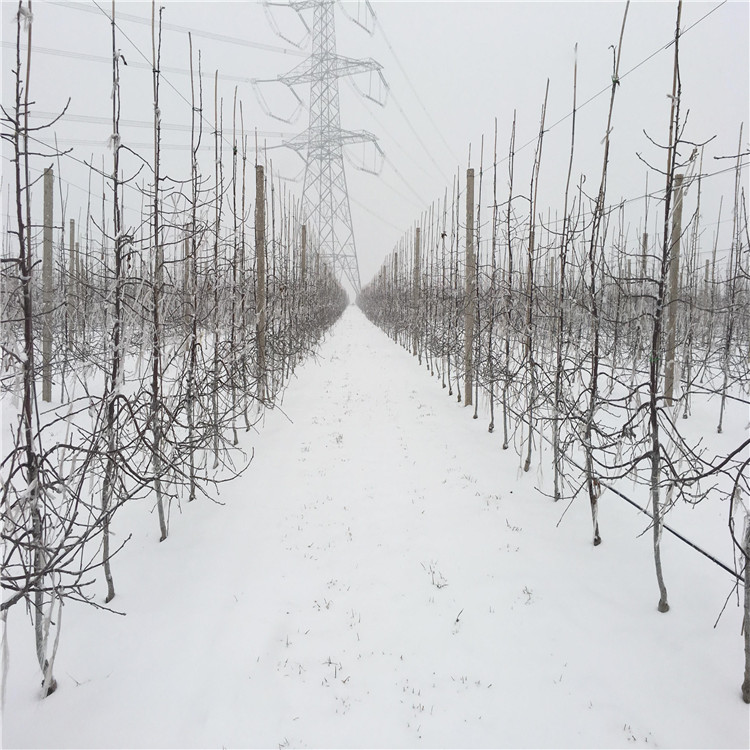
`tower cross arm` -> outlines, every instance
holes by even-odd
[[[341,146],[345,146],[368,142],[377,143],[378,139],[376,135],[364,130],[353,131],[341,129],[328,129],[324,132],[318,132],[309,129],[282,143],[286,146],[303,154],[309,149],[313,150],[322,145],[327,145],[330,149],[330,144],[340,142]]]
[[[321,4],[320,0],[296,0],[287,4],[279,4],[286,7],[287,5],[293,9],[298,12],[310,9],[313,9],[317,7]]]
[[[378,137],[368,131],[363,130],[355,131],[341,130],[340,135],[342,146],[351,145],[356,143],[371,142],[377,143]]]
[[[321,60],[315,54],[305,60],[288,73],[278,78],[279,81],[289,86],[294,86],[320,80],[322,70],[327,78],[339,78],[372,71],[381,71],[383,66],[373,59],[356,59],[338,55],[324,55]]]

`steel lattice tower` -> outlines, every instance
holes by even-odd
[[[359,271],[344,164],[344,146],[371,141],[378,149],[376,136],[366,131],[343,131],[340,123],[339,78],[369,71],[380,71],[381,66],[373,60],[357,60],[338,55],[336,51],[334,0],[301,0],[289,4],[297,11],[313,9],[312,54],[298,66],[278,80],[291,87],[306,83],[310,85],[309,128],[285,144],[302,154],[306,162],[302,202],[302,218],[316,239],[321,259],[327,262],[339,279],[346,278],[357,295],[361,288]]]

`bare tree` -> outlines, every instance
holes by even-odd
[[[590,239],[588,245],[589,297],[592,332],[592,346],[590,360],[590,377],[588,395],[588,404],[584,420],[584,432],[582,441],[585,453],[586,467],[586,482],[593,521],[593,542],[595,546],[601,543],[598,520],[598,499],[601,493],[601,485],[594,468],[594,441],[595,426],[600,399],[599,387],[600,347],[600,291],[596,288],[599,271],[602,226],[605,210],[607,179],[612,121],[616,92],[619,85],[619,70],[623,39],[629,6],[629,0],[625,8],[618,46],[613,52],[614,58],[608,118],[604,141],[604,150],[601,179],[593,213]]]
[[[553,479],[554,487],[553,492],[554,500],[558,501],[561,496],[561,477],[564,452],[561,439],[561,419],[563,395],[563,379],[566,319],[565,312],[567,291],[566,282],[568,255],[572,238],[571,218],[569,212],[570,186],[575,146],[575,132],[577,108],[577,44],[573,76],[573,95],[571,125],[571,142],[564,198],[563,221],[560,239],[556,327],[556,341],[555,384],[553,410]]]
[[[150,419],[152,435],[152,470],[160,530],[160,542],[167,538],[168,532],[162,495],[162,463],[161,459],[162,441],[162,328],[161,313],[164,278],[164,254],[162,238],[160,194],[161,184],[160,158],[161,138],[161,116],[159,100],[161,53],[161,19],[163,8],[159,9],[158,27],[157,28],[155,0],[152,0],[152,67],[154,122],[154,152],[153,171],[154,175],[152,227],[153,236],[152,297],[152,361],[151,384],[151,410]]]
[[[529,471],[531,464],[537,394],[537,363],[535,360],[534,341],[535,278],[534,273],[536,257],[536,217],[538,190],[547,102],[549,90],[549,79],[547,79],[533,166],[530,190],[530,206],[527,257],[526,317],[524,358],[528,382],[527,407],[528,435],[526,455],[523,467],[525,472]]]
[[[681,87],[679,69],[679,46],[682,0],[679,0],[674,41],[674,55],[673,80],[667,154],[666,184],[661,265],[655,303],[650,355],[649,388],[649,400],[648,409],[651,444],[650,453],[650,492],[653,521],[653,544],[655,568],[660,596],[658,606],[659,612],[667,612],[669,607],[662,569],[660,544],[662,530],[661,479],[662,446],[660,440],[660,399],[661,393],[660,366],[663,349],[663,319],[666,296],[666,285],[672,253],[672,244],[680,241],[678,237],[670,237],[670,217],[676,162],[676,149],[679,136]]]

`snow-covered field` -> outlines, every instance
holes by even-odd
[[[281,408],[269,413],[259,434],[243,437],[256,456],[246,475],[222,489],[221,506],[200,499],[173,516],[169,540],[158,544],[158,525],[143,502],[127,505],[114,519],[121,537],[132,530],[134,538],[113,561],[119,616],[78,605],[66,606],[56,669],[59,691],[41,701],[32,632],[21,605],[10,611],[8,637],[10,660],[1,741],[11,747],[750,747],[749,713],[738,692],[742,677],[741,612],[733,595],[716,628],[714,624],[734,583],[731,576],[668,534],[663,537],[663,555],[671,612],[659,615],[649,533],[639,537],[649,520],[610,492],[600,500],[601,547],[592,547],[588,503],[576,501],[558,526],[564,508],[533,489],[548,476],[521,473],[516,453],[501,451],[499,435],[491,435],[404,351],[350,307],[322,345],[319,356],[300,367]],[[728,564],[732,561],[724,507],[675,510],[666,521],[690,533],[700,525],[700,539]],[[733,411],[727,434],[741,434],[745,408]]]

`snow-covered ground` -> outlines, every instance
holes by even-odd
[[[668,534],[663,539],[663,553],[671,612],[659,615],[649,533],[639,537],[649,520],[610,492],[601,498],[602,546],[592,547],[589,509],[581,497],[557,526],[564,508],[538,493],[539,472],[522,473],[514,451],[501,452],[499,435],[491,435],[410,356],[350,307],[322,345],[319,356],[300,367],[281,408],[269,413],[259,435],[244,436],[256,459],[245,476],[223,488],[220,507],[201,498],[173,516],[169,540],[159,545],[156,522],[145,503],[130,503],[115,518],[121,536],[132,529],[133,539],[112,563],[122,617],[77,605],[66,606],[56,668],[59,690],[41,701],[31,630],[19,605],[9,617],[10,662],[2,734],[3,747],[746,747],[750,746],[749,714],[738,693],[742,677],[741,613],[734,595],[716,628],[714,624],[734,583],[729,575]],[[700,512],[702,535],[727,562],[732,561],[723,508]],[[744,428],[739,408],[733,434]]]

